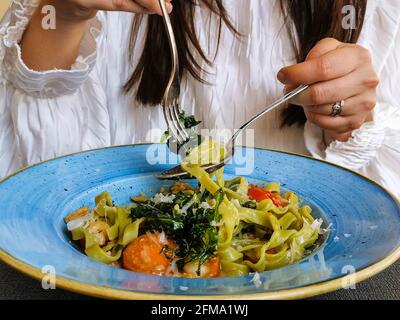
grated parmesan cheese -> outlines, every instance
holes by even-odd
[[[209,205],[210,204],[206,202],[202,202],[201,204],[200,202],[199,208],[206,209],[211,209],[213,208]]]
[[[259,273],[257,272],[255,273],[254,274],[254,275],[251,281],[256,287],[257,288],[259,288],[262,284],[261,278]]]
[[[155,204],[166,203],[172,203],[176,196],[174,194],[168,195],[164,195],[161,193],[159,193],[155,195],[152,200]]]
[[[162,231],[159,235],[159,242],[164,245],[168,244],[168,242],[164,231]]]
[[[219,227],[223,225],[225,223],[221,220],[220,222],[218,222],[214,220],[209,224],[213,227]]]
[[[313,230],[318,230],[318,234],[321,235],[323,235],[331,231],[332,225],[331,223],[326,229],[322,228],[322,226],[323,222],[324,222],[322,218],[320,218],[315,220],[314,221],[311,225],[311,228],[315,229]]]

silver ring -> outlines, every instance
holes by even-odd
[[[339,102],[336,102],[332,107],[332,111],[331,115],[332,117],[336,117],[340,115],[342,112],[345,101],[343,100]]]

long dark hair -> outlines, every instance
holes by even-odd
[[[298,62],[304,61],[309,51],[322,39],[328,37],[335,38],[341,42],[356,43],[358,39],[364,22],[367,0],[280,0],[282,10]],[[129,93],[137,84],[137,92],[136,99],[144,105],[156,105],[160,103],[168,80],[171,63],[167,38],[162,18],[158,16],[147,16],[147,31],[142,54],[131,77],[124,86],[124,90]],[[236,29],[223,4],[223,0],[173,0],[174,9],[171,18],[177,42],[181,77],[184,73],[188,73],[198,81],[205,82],[201,75],[204,71],[201,65],[205,62],[210,65],[214,62],[207,56],[200,44],[195,30],[194,11],[196,5],[205,6],[209,11],[211,15],[217,15],[219,22],[217,44],[219,44],[222,25],[224,24],[240,39],[240,30]],[[283,125],[303,124],[306,120],[302,107],[290,105],[283,113]],[[356,29],[343,29],[342,24],[342,8],[347,5],[353,5],[357,13]],[[136,43],[139,27],[143,22],[144,17],[136,15],[133,23],[129,49],[131,54]],[[197,61],[194,51],[200,56],[203,61]],[[295,33],[292,31],[294,26]]]

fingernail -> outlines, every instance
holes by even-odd
[[[168,3],[166,4],[168,12],[169,13],[171,13],[173,9],[173,8],[172,4]]]
[[[286,77],[284,72],[283,71],[279,71],[278,75],[277,76],[278,80],[282,83],[285,84],[286,82]]]

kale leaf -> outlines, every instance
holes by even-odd
[[[186,115],[185,111],[180,111],[178,116],[180,121],[183,125],[185,129],[189,130],[190,140],[192,144],[199,145],[203,139],[201,135],[197,134],[194,130],[190,131],[190,129],[192,129],[199,125],[202,122],[197,120],[196,119],[193,115]],[[162,142],[166,142],[169,148],[172,146],[176,147],[177,150],[174,151],[179,151],[183,145],[187,142],[183,143],[179,143],[176,141],[174,141],[170,134],[169,130],[168,129],[164,134],[162,140]]]
[[[182,124],[183,122],[183,124],[186,129],[190,129],[195,127],[199,125],[202,122],[197,120],[196,120],[195,116],[191,115],[188,116],[184,111],[180,111],[179,114],[179,119]]]

